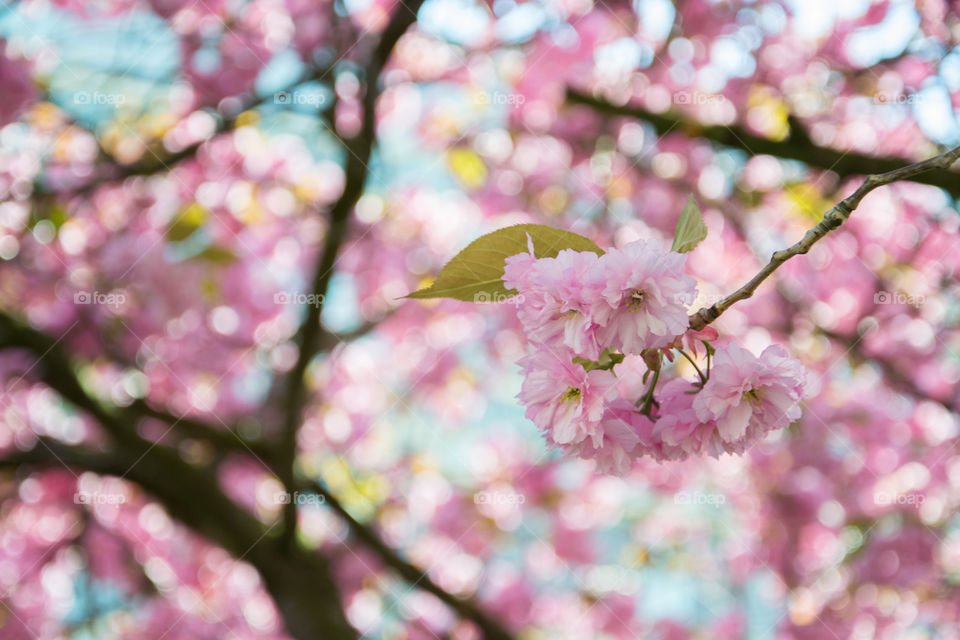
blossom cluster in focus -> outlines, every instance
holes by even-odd
[[[519,398],[527,408],[526,414],[543,432],[551,444],[570,454],[594,460],[601,471],[624,474],[635,458],[646,455],[659,460],[681,460],[691,455],[739,453],[771,432],[799,418],[806,374],[804,367],[778,346],[769,346],[759,357],[734,343],[713,347],[718,332],[709,327],[699,332],[688,331],[688,304],[696,298],[696,280],[683,273],[686,255],[662,249],[656,240],[634,242],[602,254],[564,249],[554,257],[536,259],[532,251],[506,258],[504,285],[519,292],[518,313],[528,341],[527,354],[520,362],[524,380]],[[694,364],[698,379],[690,381],[666,366],[679,355]],[[705,351],[706,367],[698,367],[695,360]]]

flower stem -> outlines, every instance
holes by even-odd
[[[691,356],[681,349],[676,350],[687,359],[695,369],[701,381],[701,385],[705,384],[708,378],[709,374],[709,355],[708,358],[708,374],[706,375],[703,373]]]
[[[650,384],[644,396],[638,401],[637,406],[640,406],[640,413],[649,416],[651,407],[654,403],[653,394],[660,375],[660,368],[658,367],[654,372],[654,374]]]

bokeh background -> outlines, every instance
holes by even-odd
[[[0,639],[301,638],[284,620],[300,598],[333,603],[368,638],[477,638],[479,626],[437,592],[470,602],[517,638],[960,638],[960,466],[956,388],[960,378],[958,173],[941,170],[873,192],[847,223],[722,316],[714,327],[755,351],[780,343],[811,369],[813,394],[800,421],[740,457],[637,464],[624,478],[597,474],[591,464],[550,451],[516,400],[524,343],[512,305],[403,300],[473,238],[512,223],[537,222],[576,231],[608,247],[651,236],[668,241],[688,195],[700,201],[710,234],[687,261],[706,306],[745,283],[772,252],[794,242],[867,174],[909,164],[960,142],[960,3],[941,0],[677,0],[387,1],[227,0],[23,0],[0,10]],[[340,598],[270,574],[291,535],[299,552],[318,559]],[[254,543],[244,546],[210,516],[221,495],[248,517]],[[389,566],[391,556],[427,572],[427,582]],[[327,492],[290,493],[303,480]],[[303,398],[284,393],[303,377]],[[380,550],[361,531],[383,539]]]

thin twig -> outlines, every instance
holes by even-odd
[[[960,157],[960,145],[938,156],[898,169],[884,173],[868,176],[856,191],[829,210],[821,222],[807,232],[802,239],[786,249],[774,252],[769,262],[748,282],[735,292],[709,307],[702,308],[690,316],[690,329],[700,330],[717,319],[721,314],[738,301],[750,298],[762,282],[791,257],[807,253],[814,244],[833,230],[841,226],[859,205],[865,196],[875,189],[898,181],[910,179],[925,172],[937,169],[944,170],[949,169]],[[960,183],[960,175],[956,179]]]

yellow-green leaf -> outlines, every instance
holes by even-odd
[[[234,262],[238,258],[235,254],[227,248],[215,245],[211,245],[195,256],[195,258],[222,265]]]
[[[448,162],[451,170],[464,185],[471,189],[476,189],[483,185],[486,180],[487,174],[487,169],[482,159],[475,153],[469,149],[465,148],[456,148],[448,151]]]
[[[437,278],[430,287],[413,292],[407,298],[450,298],[471,302],[491,302],[502,301],[517,293],[505,288],[502,279],[506,258],[521,253],[528,252],[528,235],[536,258],[554,257],[562,250],[591,251],[601,256],[604,252],[590,239],[571,232],[543,225],[533,224],[519,224],[492,232],[475,240],[444,266]]]
[[[186,239],[196,231],[207,220],[209,213],[206,208],[198,203],[193,203],[182,210],[170,224],[167,229],[166,234],[168,240],[176,242],[182,241]]]
[[[692,195],[691,195],[678,221],[671,250],[682,253],[692,251],[707,235],[707,228],[703,222],[701,212]]]

